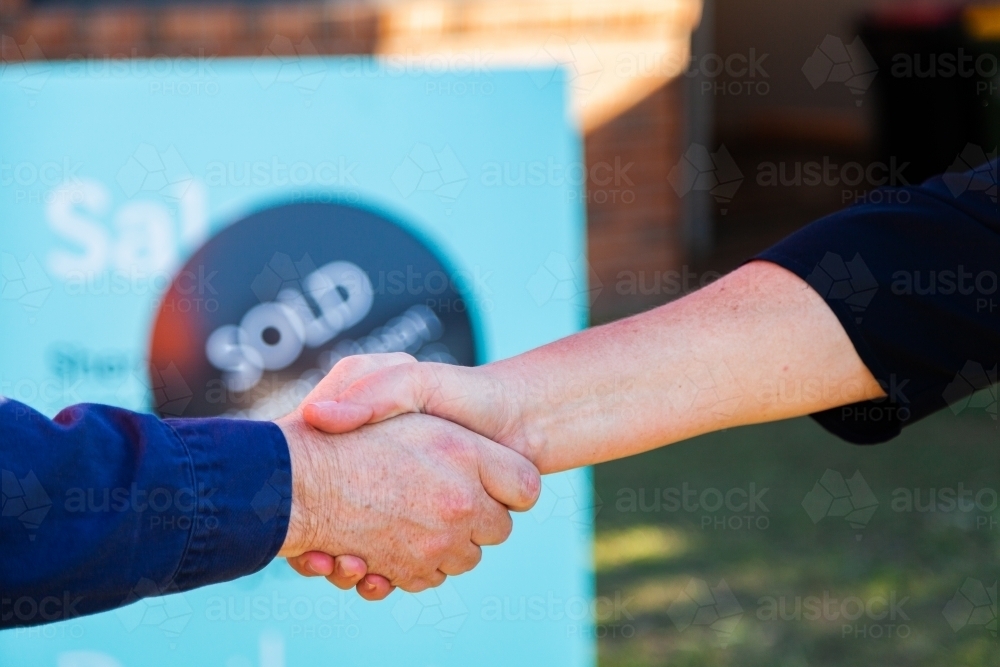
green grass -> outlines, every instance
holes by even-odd
[[[963,614],[943,611],[969,577],[991,587],[1000,577],[1000,510],[991,507],[1000,488],[1000,432],[994,419],[984,411],[968,409],[957,416],[947,410],[906,429],[902,437],[878,447],[854,447],[835,438],[806,418],[717,433],[595,468],[595,489],[603,504],[596,518],[598,595],[621,603],[617,614],[609,604],[598,623],[600,663],[603,667],[678,666],[736,666],[855,667],[865,665],[972,667],[1000,665],[995,625],[967,624],[955,631],[948,618],[961,626]],[[814,523],[801,503],[828,468],[847,478],[859,471],[879,505],[864,527],[854,528],[842,517],[827,516]],[[767,598],[783,599],[791,612],[796,598],[825,596],[841,601],[851,597],[873,605],[873,617],[881,612],[880,598],[901,600],[904,617],[847,621],[830,614],[818,619],[768,620]],[[697,622],[680,630],[668,610],[694,579],[714,587],[724,579],[739,605],[719,632]],[[697,490],[768,489],[761,499],[768,511],[673,511],[650,504],[654,489],[684,488]],[[898,511],[899,489],[920,489],[922,505],[932,489],[958,489],[959,484],[981,494],[986,508],[950,512],[942,501],[934,511]],[[627,504],[643,490],[646,511]]]

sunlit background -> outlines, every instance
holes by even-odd
[[[42,83],[24,74],[23,62],[74,61],[95,77],[129,59],[189,57],[196,67],[236,56],[279,61],[298,71],[295,85],[309,89],[309,58],[322,55],[376,56],[392,67],[420,72],[565,67],[568,91],[567,113],[582,137],[585,166],[573,188],[587,216],[587,292],[591,324],[606,322],[675,299],[713,280],[787,234],[816,218],[869,197],[875,186],[908,184],[995,157],[1000,130],[1000,7],[996,4],[862,0],[500,0],[364,2],[133,2],[0,0],[1,78],[30,89]],[[908,429],[892,444],[860,449],[838,441],[807,419],[722,432],[594,469],[598,612],[595,629],[601,665],[967,666],[1000,665],[997,631],[997,581],[1000,574],[1000,438],[995,387]],[[195,73],[164,96],[212,96],[212,79]],[[490,96],[491,90],[442,86],[429,95]]]

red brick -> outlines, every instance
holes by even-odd
[[[57,9],[31,12],[12,24],[14,37],[20,46],[31,40],[37,43],[46,58],[59,58],[71,53],[76,43],[77,14],[71,10]]]
[[[139,56],[146,52],[145,44],[147,39],[147,14],[134,8],[117,8],[113,9],[103,9],[83,16],[81,22],[81,31],[89,46],[88,54],[98,53],[111,56],[119,54],[132,55],[133,48]]]
[[[188,53],[202,51],[208,54],[231,55],[245,52],[246,46],[241,45],[247,38],[246,30],[247,16],[241,9],[233,6],[202,6],[193,5],[173,7],[162,11],[155,22],[158,48],[163,47],[163,52],[169,54]]]

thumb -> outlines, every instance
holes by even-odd
[[[538,500],[541,490],[541,480],[539,471],[530,461],[515,451],[480,436],[476,436],[479,442],[479,466],[480,478],[486,492],[495,500],[514,511],[522,512],[531,509]]]
[[[303,401],[303,416],[308,424],[331,433],[342,433],[350,431],[367,422],[371,417],[371,410],[362,405],[340,405],[333,400],[352,385],[366,376],[380,370],[400,365],[416,364],[416,360],[410,355],[403,353],[387,353],[383,354],[354,355],[341,359]],[[324,428],[327,423],[335,425],[335,430]],[[324,406],[320,410],[316,406]]]
[[[315,402],[305,407],[304,416],[307,422],[315,428],[330,433],[345,433],[368,423],[375,423],[405,413],[425,413],[452,420],[474,431],[489,430],[479,417],[480,410],[471,399],[475,383],[467,368],[429,362],[421,362],[391,366],[367,375],[355,382],[334,400]]]

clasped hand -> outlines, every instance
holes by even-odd
[[[504,543],[513,528],[509,511],[525,511],[534,505],[541,489],[539,473],[514,437],[513,449],[493,440],[512,442],[509,433],[503,433],[504,410],[489,412],[463,399],[459,372],[473,370],[415,361],[409,354],[351,356],[340,361],[294,412],[277,422],[288,442],[292,461],[293,497],[288,533],[280,553],[303,576],[323,576],[342,589],[356,587],[361,596],[372,601],[386,597],[396,586],[413,593],[442,584],[446,577],[472,570],[482,559],[482,546]],[[482,386],[475,392],[480,401],[489,402]]]

